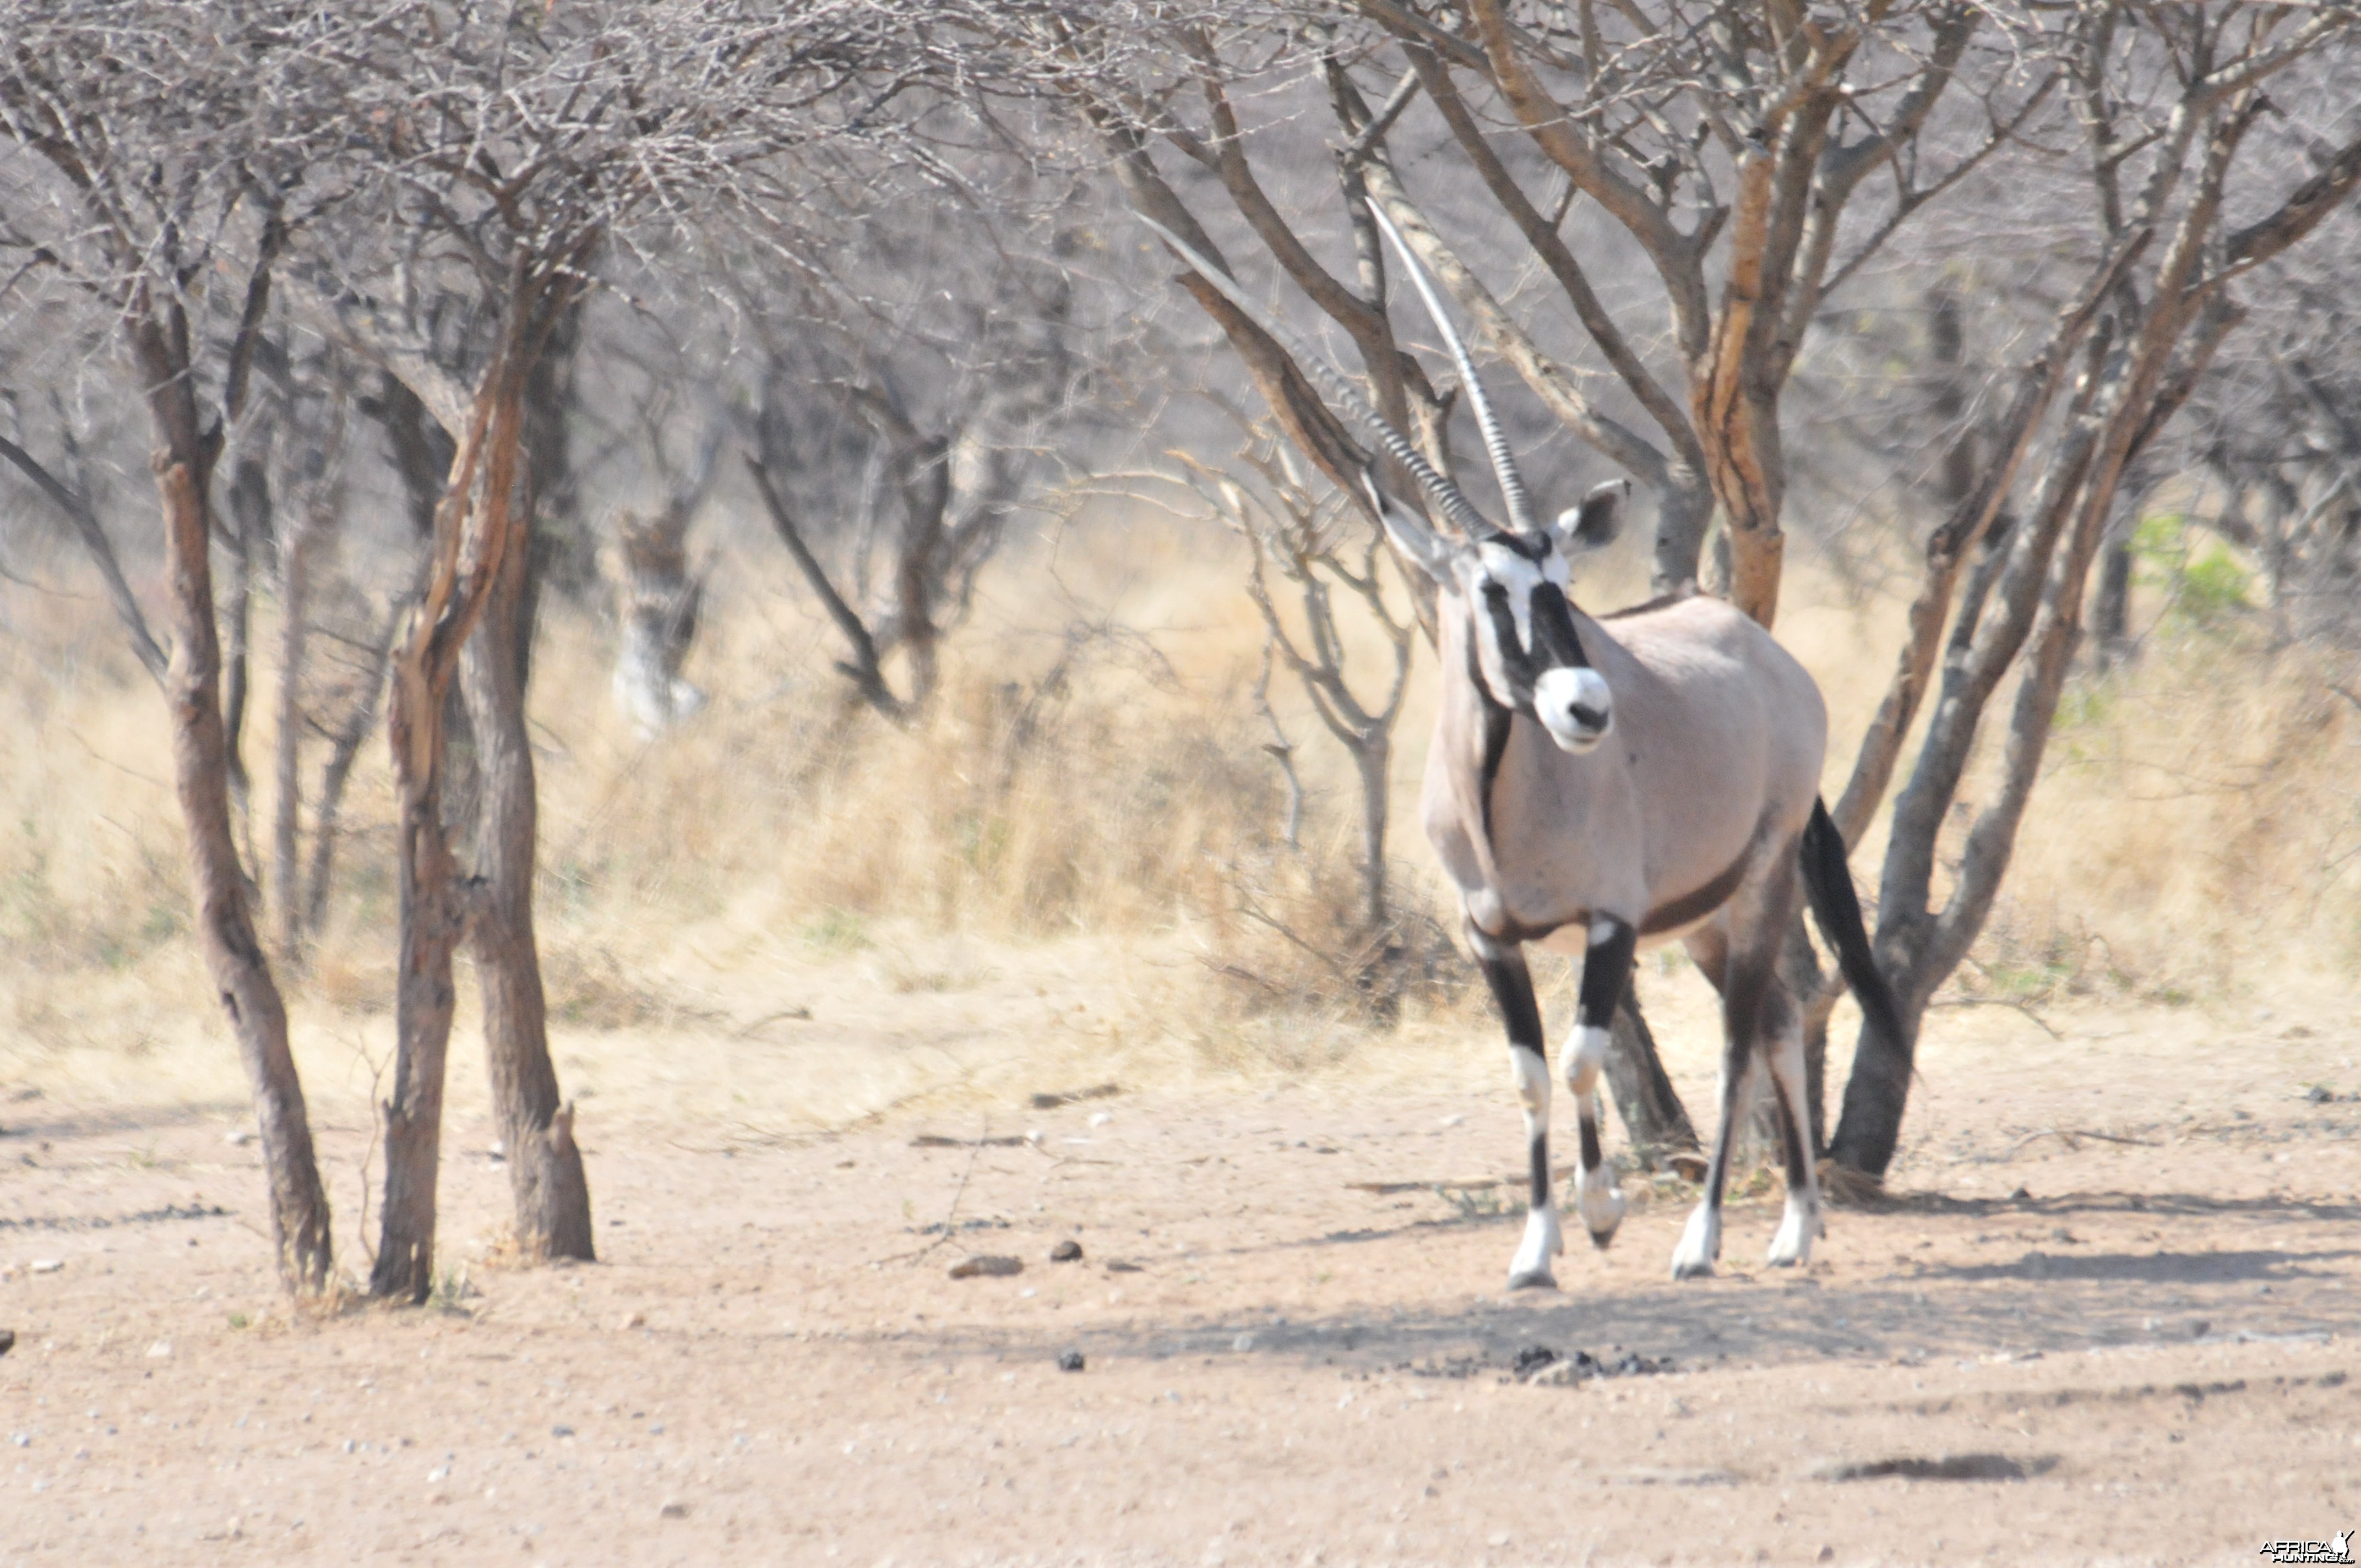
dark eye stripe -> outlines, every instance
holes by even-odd
[[[1506,587],[1488,582],[1484,589],[1485,606],[1491,626],[1501,671],[1509,683],[1511,706],[1522,708],[1531,707],[1533,682],[1537,674],[1520,642]]]

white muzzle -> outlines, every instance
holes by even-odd
[[[1613,716],[1611,690],[1594,668],[1553,668],[1539,676],[1534,688],[1535,711],[1554,742],[1565,751],[1578,754],[1591,750],[1611,731]]]

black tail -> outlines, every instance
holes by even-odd
[[[1893,1044],[1906,1075],[1911,1045],[1903,1026],[1900,1007],[1874,959],[1850,872],[1846,846],[1823,801],[1816,801],[1812,816],[1802,839],[1800,859],[1811,909],[1825,938],[1835,948],[1842,973],[1859,1002],[1872,1031]]]

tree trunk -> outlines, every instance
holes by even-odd
[[[209,555],[213,529],[205,493],[203,444],[185,356],[173,351],[186,335],[135,314],[130,330],[162,448],[157,465],[167,540],[173,649],[164,685],[171,726],[176,788],[186,828],[197,927],[209,974],[236,1036],[253,1096],[269,1194],[274,1255],[283,1285],[299,1297],[321,1294],[331,1283],[333,1260],[329,1206],[318,1175],[302,1090],[291,1053],[285,1007],[256,935],[229,814],[229,753],[220,704],[220,657]]]
[[[448,483],[455,457],[454,439],[436,422],[416,393],[389,371],[380,376],[378,396],[361,404],[363,411],[378,421],[386,433],[414,533],[423,541],[433,536],[435,515]]]
[[[1699,1147],[1697,1135],[1660,1060],[1653,1036],[1642,1011],[1635,985],[1627,984],[1612,1023],[1605,1071],[1633,1149],[1652,1169],[1664,1153],[1696,1150]]]
[[[2130,651],[2128,632],[2128,602],[2134,562],[2129,535],[2130,519],[2127,513],[2102,546],[2100,579],[2091,609],[2097,664],[2102,669],[2111,668],[2127,658]]]
[[[396,660],[390,715],[390,741],[400,807],[400,946],[396,999],[397,1055],[393,1099],[381,1106],[386,1150],[379,1245],[369,1285],[374,1295],[422,1304],[431,1293],[436,1220],[440,1125],[448,1042],[455,1003],[452,957],[462,927],[454,862],[442,818],[442,716],[449,678],[448,664],[437,671],[430,614],[423,608],[418,629]]]
[[[939,677],[937,593],[941,584],[939,566],[950,496],[949,443],[940,436],[919,437],[896,411],[898,439],[894,458],[901,467],[906,520],[895,575],[894,641],[904,650],[909,674],[909,706],[923,709],[929,702]]]
[[[539,965],[533,909],[537,827],[535,783],[525,710],[526,581],[532,566],[529,552],[516,550],[505,560],[462,663],[462,688],[477,741],[481,788],[475,843],[477,895],[469,947],[481,981],[488,1066],[512,1186],[515,1243],[524,1257],[596,1259],[589,1199],[580,1151],[572,1138],[573,1106],[564,1103],[547,1045],[545,1002]]]
[[[576,603],[588,599],[598,585],[597,554],[582,525],[578,477],[572,463],[570,415],[577,400],[577,376],[583,310],[578,296],[554,307],[544,338],[525,373],[522,418],[526,479],[531,508],[527,540],[532,557],[518,609],[522,665],[528,684],[542,591],[549,587]]]
[[[251,784],[244,756],[244,728],[248,699],[253,582],[256,554],[269,534],[269,501],[267,470],[261,456],[247,452],[238,460],[227,497],[232,526],[227,532],[232,569],[224,649],[223,703],[228,788],[236,829],[249,853],[256,850],[251,829]],[[259,853],[253,853],[254,870],[259,871]]]
[[[445,720],[461,653],[511,554],[523,549],[519,467],[522,444],[520,341],[529,302],[516,298],[501,347],[487,370],[453,461],[451,481],[436,511],[426,588],[393,665],[389,733],[400,809],[401,937],[396,1000],[397,1052],[393,1099],[382,1105],[386,1162],[379,1244],[370,1289],[380,1297],[423,1303],[432,1291],[442,1103],[454,1002],[453,959],[474,890],[459,888],[444,818]]]
[[[334,740],[329,759],[324,766],[315,809],[313,842],[303,905],[305,935],[314,939],[324,928],[343,799],[352,769],[375,720],[403,609],[398,603],[386,629],[370,643],[371,657],[363,678],[360,695]]]
[[[1366,733],[1353,753],[1362,796],[1362,873],[1364,884],[1364,918],[1366,929],[1373,935],[1383,931],[1389,920],[1387,850],[1389,806],[1390,745],[1389,733],[1383,729]]]
[[[1697,584],[1703,547],[1711,525],[1714,503],[1710,488],[1681,469],[1675,476],[1685,481],[1670,485],[1657,493],[1658,520],[1653,543],[1651,590],[1657,595],[1667,595]]]
[[[280,550],[280,630],[274,751],[272,845],[269,905],[280,961],[293,972],[301,972],[304,959],[306,904],[302,896],[300,748],[302,721],[302,684],[307,663],[310,607],[310,560],[317,531],[314,518],[300,515],[292,521]]]

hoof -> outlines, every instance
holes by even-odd
[[[1517,1273],[1510,1276],[1507,1288],[1511,1292],[1526,1289],[1541,1289],[1556,1290],[1558,1286],[1552,1272],[1545,1268]]]
[[[1702,1203],[1692,1214],[1673,1255],[1672,1277],[1676,1280],[1711,1277],[1720,1247],[1720,1229],[1718,1214],[1708,1205]]]
[[[1768,1250],[1767,1262],[1772,1267],[1788,1267],[1808,1263],[1815,1237],[1825,1234],[1825,1223],[1809,1211],[1792,1210],[1784,1220]]]
[[[1593,1230],[1587,1233],[1595,1250],[1603,1252],[1609,1248],[1614,1238],[1618,1227],[1611,1226],[1604,1230]]]

